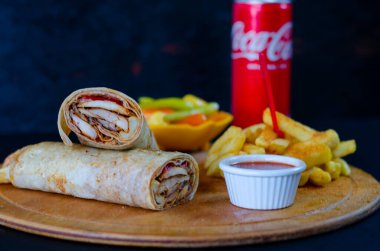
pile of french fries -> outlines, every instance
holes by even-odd
[[[301,159],[306,163],[307,169],[301,175],[299,186],[303,186],[309,183],[318,186],[324,186],[339,178],[341,176],[349,176],[351,172],[350,165],[342,158],[356,151],[356,140],[340,141],[338,133],[331,129],[324,131],[317,131],[290,118],[278,112],[276,114],[279,128],[284,134],[283,138],[278,137],[277,133],[274,131],[270,111],[268,108],[263,111],[263,123],[253,125],[244,129],[234,126],[229,127],[223,135],[213,143],[209,151],[205,165],[208,176],[223,177],[223,173],[219,167],[219,163],[221,159],[226,157],[247,154],[273,154],[290,156]]]

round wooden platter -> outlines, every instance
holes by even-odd
[[[215,178],[208,178],[202,172],[200,186],[194,200],[189,203],[164,211],[159,212],[107,203],[36,191],[18,189],[8,185],[0,185],[0,224],[12,228],[31,233],[64,239],[105,244],[140,246],[173,247],[198,247],[245,244],[270,242],[296,238],[334,230],[359,220],[367,216],[378,208],[380,204],[380,185],[372,176],[357,168],[353,168],[352,177],[344,177],[323,188],[307,187],[298,189],[294,205],[286,209],[267,211],[250,210],[239,208],[230,204],[224,180]]]

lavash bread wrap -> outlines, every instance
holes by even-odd
[[[59,133],[64,143],[69,146],[73,144],[68,136],[72,131],[76,134],[81,144],[98,148],[117,150],[123,150],[136,148],[158,150],[158,146],[152,132],[151,132],[140,108],[136,101],[123,93],[112,89],[101,87],[91,88],[80,89],[70,94],[63,102],[60,108],[58,118],[58,125]]]
[[[91,199],[121,204],[155,210],[163,210],[191,200],[196,192],[199,181],[199,172],[197,163],[191,155],[177,152],[154,151],[138,149],[127,151],[115,151],[98,149],[75,144],[70,147],[58,142],[43,142],[38,144],[26,146],[7,157],[0,171],[1,183],[11,182],[15,187],[65,194],[87,199]]]

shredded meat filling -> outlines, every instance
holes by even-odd
[[[165,207],[169,207],[175,205],[179,203],[186,198],[192,192],[194,180],[195,179],[194,174],[190,167],[190,162],[187,160],[182,160],[178,159],[170,162],[166,164],[163,170],[159,176],[153,181],[153,191],[156,203]]]
[[[71,118],[73,129],[80,133],[84,136],[92,140],[103,142],[107,142],[115,145],[120,144],[131,139],[135,134],[139,124],[136,114],[130,109],[126,103],[113,97],[107,97],[92,95],[94,96],[89,96],[79,97],[70,107],[69,113]]]

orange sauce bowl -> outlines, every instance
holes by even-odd
[[[217,136],[232,122],[233,116],[226,112],[219,111],[216,119],[209,119],[205,122],[199,125],[195,126],[187,124],[151,124],[150,125],[148,121],[149,126],[153,132],[158,144],[162,150],[179,151],[194,151],[199,150]]]

